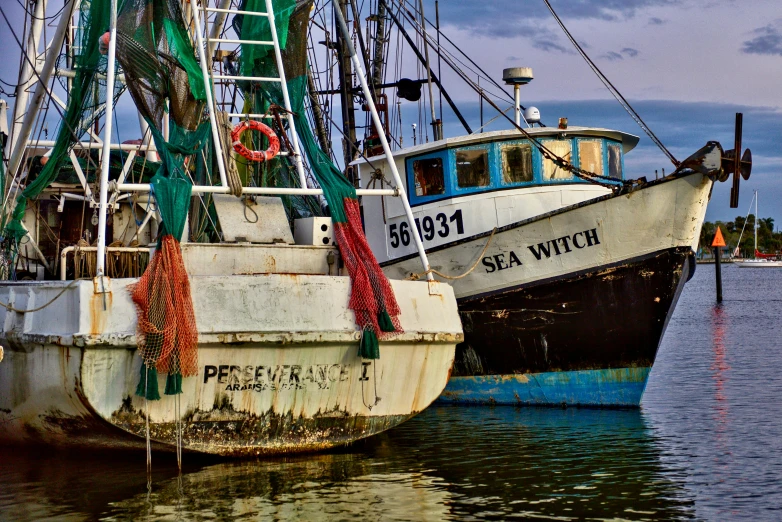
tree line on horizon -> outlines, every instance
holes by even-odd
[[[728,221],[704,222],[699,239],[698,254],[702,255],[707,252],[711,252],[711,244],[719,225],[728,248],[731,253],[739,246],[739,257],[749,258],[754,257],[754,237],[755,215],[750,213],[746,218],[742,216],[737,216],[734,221]],[[779,253],[782,249],[782,232],[774,232],[774,218],[758,218],[758,250],[762,253]],[[742,240],[739,245],[740,235]]]

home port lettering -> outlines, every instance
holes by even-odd
[[[539,261],[545,258],[549,258],[553,255],[557,256],[567,254],[577,250],[601,244],[596,228],[588,230],[539,243],[536,245],[531,245],[527,247],[537,261]],[[503,253],[485,257],[481,260],[487,274],[511,268],[522,265],[518,255],[512,250],[507,253]]]
[[[261,392],[267,390],[303,389],[314,385],[317,389],[328,390],[334,383],[348,381],[351,366],[342,364],[315,364],[311,365],[239,366],[235,365],[205,365],[203,373],[203,384],[205,384],[214,379],[219,387],[225,386],[225,391],[248,391]]]

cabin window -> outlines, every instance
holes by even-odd
[[[533,164],[532,159],[533,155],[532,146],[528,144],[501,145],[502,169],[503,182],[507,184],[525,182],[529,182],[533,180]]]
[[[488,149],[468,149],[456,151],[456,163],[457,183],[459,188],[482,187],[487,187],[490,183],[490,176],[488,160]]]
[[[413,161],[413,167],[415,182],[415,192],[416,196],[427,196],[444,194],[445,190],[445,186],[443,162],[442,158],[427,158]]]
[[[547,149],[557,156],[563,159],[568,163],[572,162],[572,144],[570,140],[546,140],[543,144]],[[543,176],[544,180],[559,180],[570,179],[574,176],[570,171],[566,170],[558,165],[554,162],[544,157],[543,166]]]
[[[608,144],[608,157],[609,177],[616,179],[622,179],[622,168],[621,149],[619,144]]]
[[[578,143],[579,166],[582,170],[603,176],[603,156],[602,141],[594,140],[580,140]]]

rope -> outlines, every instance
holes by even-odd
[[[233,155],[229,152],[232,141],[230,136],[232,129],[227,112],[219,111],[216,114],[220,131],[219,135],[222,149],[224,162],[226,169],[226,176],[231,194],[237,197],[241,196],[243,191],[242,183],[236,165]]]
[[[48,302],[41,306],[36,308],[24,310],[22,309],[18,309],[8,304],[0,302],[0,306],[6,308],[7,310],[19,313],[29,313],[39,311],[49,306],[60,297],[68,290],[74,286],[78,281],[87,280],[84,278],[79,279],[75,279],[68,285],[64,288],[52,299]]]
[[[412,274],[405,279],[407,280],[416,281],[425,276],[431,273],[448,280],[457,280],[465,277],[471,273],[478,265],[490,245],[498,227],[494,227],[481,253],[478,257],[475,262],[467,271],[460,275],[456,276],[450,276],[442,273],[435,269],[431,268],[424,272],[417,274]]]
[[[149,421],[148,395],[149,379],[149,370],[144,361],[142,359],[142,363],[145,367],[145,389],[144,398],[145,420],[146,455],[146,460],[148,483],[148,488],[151,488],[151,477],[152,463],[151,459],[152,455],[151,450],[151,441]]]

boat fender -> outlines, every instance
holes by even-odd
[[[268,161],[276,157],[280,149],[280,143],[278,138],[272,129],[268,126],[260,122],[252,120],[245,120],[234,127],[231,133],[231,138],[234,150],[239,154],[248,160],[257,162]],[[269,148],[264,151],[256,151],[248,149],[241,141],[240,136],[247,129],[259,131],[269,139]]]

